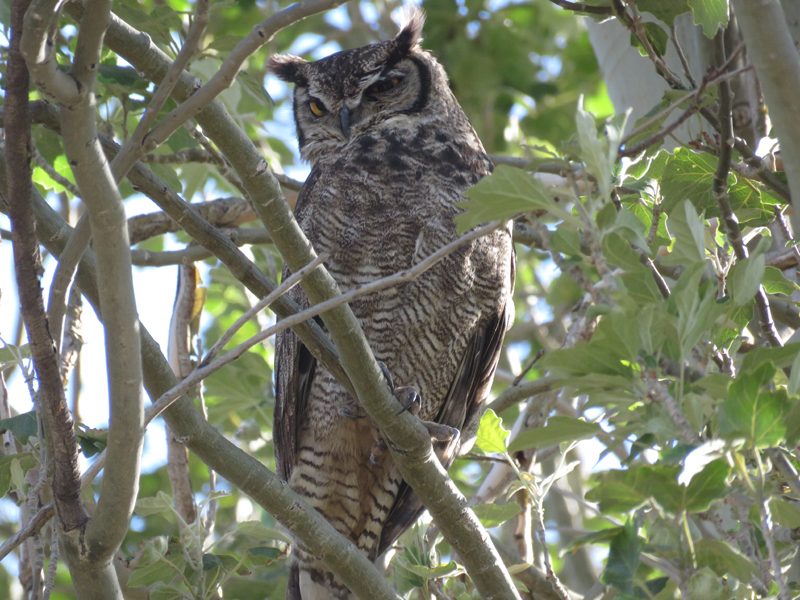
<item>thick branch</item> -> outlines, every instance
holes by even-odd
[[[792,40],[780,2],[776,0],[732,0],[739,26],[748,49],[748,55],[754,66],[779,139],[787,178],[794,197],[800,197],[800,58]],[[792,224],[795,232],[800,231],[800,210],[795,206]]]
[[[7,195],[13,232],[13,246],[16,280],[20,301],[20,309],[25,325],[39,385],[39,409],[45,433],[49,454],[54,463],[52,488],[61,527],[66,532],[82,530],[87,518],[80,500],[80,479],[74,425],[68,409],[61,379],[57,352],[49,331],[38,277],[41,264],[32,205],[33,188],[31,180],[30,155],[31,148],[30,121],[28,110],[28,73],[19,49],[23,17],[26,7],[26,2],[13,2],[12,35],[6,79],[5,106],[9,116],[5,129],[7,150],[5,164],[9,177]]]
[[[97,138],[94,87],[104,34],[109,22],[111,3],[107,0],[92,0],[87,5],[87,13],[81,21],[72,74],[81,84],[81,96],[69,110],[62,111],[62,130],[65,152],[88,211],[97,259],[97,277],[104,324],[110,410],[107,456],[114,468],[106,471],[103,488],[93,517],[87,528],[86,546],[81,555],[85,564],[94,565],[110,562],[127,532],[138,490],[138,478],[144,430],[144,417],[138,323],[132,278],[126,216],[121,196]]]

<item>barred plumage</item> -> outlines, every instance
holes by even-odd
[[[410,267],[457,237],[454,221],[463,192],[493,168],[468,120],[449,89],[445,72],[430,54],[418,48],[423,17],[418,11],[393,41],[342,52],[311,64],[290,55],[270,58],[270,70],[295,85],[294,108],[301,153],[314,167],[298,199],[296,218],[317,251],[331,254],[325,264],[343,292]],[[513,247],[509,228],[467,244],[412,281],[361,298],[350,303],[377,358],[387,366],[398,386],[412,386],[423,398],[418,417],[460,429],[461,437],[450,443],[437,443],[437,451],[446,467],[473,443],[483,401],[489,392],[504,334],[513,318]],[[278,337],[276,365],[275,452],[280,474],[340,531],[351,539],[371,560],[376,560],[423,511],[421,504],[401,478],[388,453],[374,453],[379,435],[369,420],[345,417],[361,412],[359,406],[305,348],[291,330]],[[344,600],[353,597],[325,566],[300,548],[295,549],[287,600]],[[297,288],[291,293],[302,305],[308,302]]]

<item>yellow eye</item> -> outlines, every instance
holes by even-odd
[[[312,101],[308,104],[311,111],[315,116],[320,117],[326,112],[324,108],[316,101]]]
[[[368,89],[368,92],[373,93],[379,93],[390,90],[395,87],[400,83],[401,79],[397,77],[393,77],[393,78],[380,81]]]

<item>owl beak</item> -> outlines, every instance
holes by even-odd
[[[350,109],[345,105],[341,110],[340,115],[342,130],[347,138],[349,139],[350,135],[351,123],[351,113]]]

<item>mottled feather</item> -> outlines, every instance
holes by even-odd
[[[343,52],[312,63],[290,56],[270,58],[270,70],[294,85],[294,110],[301,153],[313,168],[297,202],[296,218],[317,252],[330,253],[325,265],[343,292],[412,266],[457,237],[454,221],[463,192],[493,169],[471,125],[449,89],[445,73],[433,56],[418,47],[423,19],[418,12],[394,40]],[[386,364],[397,386],[412,386],[423,398],[418,417],[459,429],[460,435],[450,442],[436,442],[436,451],[445,467],[472,445],[485,398],[489,393],[504,335],[513,317],[513,248],[509,227],[462,246],[415,280],[356,299],[350,304],[378,360]],[[388,452],[375,453],[380,436],[368,418],[354,419],[344,415],[364,414],[358,404],[303,345],[291,330],[278,336],[276,351],[275,451],[279,474],[373,561],[386,551],[423,511],[421,503],[401,477]],[[297,546],[287,592],[288,600],[344,600],[352,597],[347,589],[319,560]],[[290,294],[303,306],[309,302],[297,287]]]

